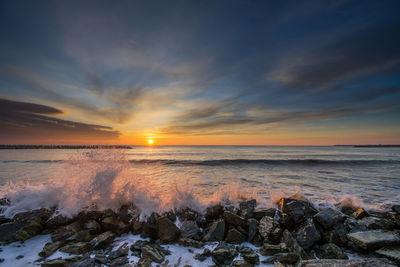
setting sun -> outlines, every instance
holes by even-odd
[[[149,145],[153,145],[154,144],[154,140],[152,139],[148,139],[148,141],[147,141]]]

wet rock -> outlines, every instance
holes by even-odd
[[[232,266],[235,267],[252,267],[255,265],[253,264],[252,264],[243,260],[235,260],[234,262],[233,260]]]
[[[399,265],[400,265],[400,247],[395,247],[389,248],[391,247],[384,247],[386,248],[382,248],[374,252],[379,257],[383,257],[388,259],[394,262]]]
[[[179,217],[180,221],[185,221],[187,220],[196,221],[201,217],[202,217],[200,213],[188,207],[184,207],[186,208],[182,208],[177,211],[176,210],[176,215]]]
[[[238,226],[244,226],[246,224],[246,220],[244,218],[229,211],[224,211],[223,216],[226,222],[231,225]]]
[[[201,235],[200,229],[195,221],[185,221],[181,223],[180,228],[181,233],[181,237],[186,238],[194,239],[199,240],[200,238],[200,233]]]
[[[103,249],[105,248],[112,243],[115,237],[115,235],[113,232],[109,231],[107,231],[97,236],[90,241],[90,245],[95,249]]]
[[[346,217],[343,213],[337,210],[331,208],[327,208],[319,212],[314,216],[314,220],[316,220],[323,228],[328,229],[335,225],[336,224],[343,221]]]
[[[296,240],[288,230],[286,230],[283,232],[282,239],[282,243],[285,243],[289,251],[298,254],[303,259],[308,259],[310,258],[303,248],[300,246]]]
[[[300,260],[300,258],[298,254],[292,253],[278,253],[263,261],[261,262],[265,264],[270,264],[276,262],[278,262],[286,264],[294,264]]]
[[[24,258],[24,255],[19,255],[15,258],[18,260]]]
[[[208,220],[212,220],[220,218],[223,212],[223,207],[219,204],[213,206],[207,207],[205,215],[205,218]]]
[[[96,263],[105,264],[107,263],[108,259],[105,255],[100,254],[96,254],[94,258]]]
[[[139,215],[139,211],[138,210],[135,206],[131,204],[132,205],[122,205],[119,209],[117,213],[117,217],[123,222],[126,224],[128,224],[131,222],[132,218],[137,216]]]
[[[348,256],[336,245],[332,243],[326,243],[328,244],[324,244],[318,248],[316,252],[319,259],[348,259]]]
[[[60,248],[60,251],[63,252],[71,254],[82,254],[90,251],[92,248],[89,242],[75,242],[74,243],[70,243]]]
[[[19,222],[8,222],[10,223],[5,223],[0,225],[0,241],[11,241],[15,240],[15,233],[19,230],[25,225]]]
[[[47,221],[53,213],[52,211],[44,208],[41,208],[43,209],[39,209],[25,212],[18,213],[13,217],[13,221],[20,222],[29,222],[38,218],[42,219],[43,221]]]
[[[392,209],[395,213],[400,214],[400,205],[394,205],[393,204]]]
[[[279,218],[279,222],[281,226],[285,229],[292,231],[295,229],[296,224],[293,219],[292,217],[285,213],[281,213]]]
[[[157,232],[160,239],[163,243],[170,243],[176,241],[179,237],[181,233],[181,232],[177,226],[170,220],[169,220],[167,216],[165,216],[157,219],[157,224],[156,222],[157,228]]]
[[[287,198],[283,198],[279,201],[278,205],[279,207],[282,211],[283,212],[287,214],[293,219],[295,223],[298,223],[303,221],[313,216],[318,212],[312,205],[312,204],[306,201]]]
[[[76,256],[74,257],[63,259],[60,258],[47,261],[41,264],[41,267],[68,267],[72,265],[75,262],[79,261],[82,257],[80,256]]]
[[[333,243],[339,246],[344,246],[347,242],[347,232],[344,224],[340,223],[334,225],[332,230],[326,231],[322,233],[322,241],[325,243]]]
[[[364,250],[368,250],[380,248],[386,246],[391,246],[400,245],[400,237],[392,232],[376,231],[368,231],[362,232],[351,233],[347,235],[348,239]]]
[[[70,237],[66,240],[71,241],[88,242],[92,240],[94,237],[90,232],[89,230],[81,230]]]
[[[121,221],[114,217],[105,217],[101,222],[102,229],[105,231],[111,231],[118,234],[124,233],[128,231],[129,230],[127,225]]]
[[[72,223],[72,219],[67,217],[60,214],[53,217],[52,217],[46,221],[45,226],[47,228],[51,229],[55,229],[68,224]]]
[[[137,264],[136,267],[151,267],[152,265],[152,260],[148,258],[141,258]]]
[[[253,216],[256,205],[256,200],[254,199],[250,199],[252,200],[243,201],[239,203],[239,215],[245,218],[252,218]]]
[[[387,230],[392,230],[395,228],[395,224],[387,219],[383,218],[373,217],[375,216],[371,216],[361,219],[360,222],[362,223],[369,229],[376,230],[380,229]]]
[[[392,267],[397,266],[390,261],[386,259],[368,258],[364,259],[342,260],[334,259],[312,260],[308,260],[302,261],[301,267],[333,267],[331,266],[338,267],[377,267],[375,266],[384,267]]]
[[[249,247],[242,245],[241,245],[237,247],[237,251],[238,250],[240,254],[247,254],[252,253],[255,251]]]
[[[360,222],[360,221],[353,218],[348,218],[344,221],[344,225],[347,231],[351,233],[354,232],[366,231],[367,229],[366,225]]]
[[[263,209],[255,210],[253,214],[253,218],[259,221],[260,220],[264,217],[266,216],[270,217],[274,217],[277,210],[276,208],[270,208],[268,209]]]
[[[221,219],[212,223],[208,229],[206,229],[205,234],[203,237],[203,241],[206,242],[216,241],[220,241],[224,239],[225,231],[225,221]]]
[[[69,224],[58,229],[51,234],[51,238],[53,242],[64,240],[65,240],[70,237],[76,233],[81,230],[81,225],[78,223],[80,222],[74,222],[70,224]]]
[[[301,227],[296,233],[296,239],[299,245],[305,249],[306,249],[310,248],[313,244],[321,239],[321,236],[314,224],[312,219],[308,219],[304,226]]]
[[[88,230],[89,230],[91,234],[96,234],[101,232],[101,226],[97,221],[93,220],[87,220],[83,225],[83,229]]]
[[[271,256],[280,253],[289,252],[288,249],[287,245],[285,243],[281,243],[277,245],[266,243],[264,243],[262,247],[260,249],[260,254],[266,256]]]
[[[195,240],[187,238],[181,238],[178,240],[178,244],[182,246],[189,247],[202,248],[204,245],[204,243],[200,241]]]
[[[112,260],[122,257],[124,257],[128,256],[129,252],[129,248],[128,243],[124,243],[124,244],[120,246],[120,247],[116,249],[111,251],[109,254],[109,259]]]
[[[56,241],[58,242],[50,243],[46,243],[42,250],[38,255],[45,258],[50,256],[51,255],[66,243],[62,241]]]
[[[273,231],[278,225],[278,223],[274,218],[267,216],[266,216],[261,219],[259,224],[258,227],[258,231],[260,234],[264,239],[268,239],[270,235]]]
[[[248,222],[248,229],[247,238],[247,242],[252,242],[258,230],[258,221],[255,219],[249,219]]]
[[[46,222],[52,214],[52,211],[45,209],[37,209],[39,210],[34,210],[26,212],[19,213],[14,216],[13,219],[14,222],[18,222],[23,224],[23,227],[13,234],[15,238],[17,240],[23,241],[28,239],[41,233],[44,228]]]
[[[239,254],[238,253],[235,247],[235,246],[227,244],[224,242],[220,242],[218,246],[212,251],[212,259],[213,261],[217,266],[230,265],[235,257]]]
[[[114,215],[114,212],[107,211],[91,210],[84,210],[86,211],[82,211],[74,218],[84,222],[84,221],[93,220],[100,221],[105,217]]]
[[[130,250],[133,251],[139,251],[141,252],[142,247],[151,243],[147,242],[149,241],[139,240],[137,241],[132,245],[131,244]]]
[[[201,254],[197,254],[194,256],[194,260],[195,259],[202,262],[206,260],[207,258],[211,256],[211,252],[210,250],[206,248],[206,250],[205,248]]]
[[[95,259],[90,257],[91,256],[87,256],[69,265],[71,267],[94,267],[95,265]]]
[[[10,219],[3,216],[0,216],[0,226],[2,224],[11,222],[11,220]]]
[[[364,209],[362,208],[358,208],[357,210],[352,213],[352,216],[356,219],[358,220],[363,218],[369,216],[368,212]]]
[[[150,244],[142,247],[142,257],[144,258],[148,258],[155,262],[160,263],[162,263],[165,259],[165,254],[154,246]]]
[[[254,253],[249,253],[247,254],[243,254],[242,256],[245,261],[252,264],[258,264],[260,260],[259,261],[259,257],[258,254]]]
[[[156,222],[158,217],[156,213],[153,212],[149,217],[146,222],[143,223],[141,228],[141,232],[140,234],[142,238],[147,238],[156,239],[158,238],[157,233],[157,229]]]
[[[239,244],[246,241],[246,236],[244,235],[236,229],[234,228],[229,229],[229,230],[225,239],[226,242],[235,244]]]
[[[120,266],[125,264],[128,263],[128,258],[126,257],[120,257],[118,258],[117,258],[111,261],[110,266]]]

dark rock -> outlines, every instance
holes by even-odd
[[[223,216],[226,222],[230,224],[230,225],[239,226],[243,226],[245,225],[247,221],[244,218],[229,211],[224,211]]]
[[[260,234],[264,239],[268,239],[270,235],[273,231],[279,224],[274,218],[267,216],[266,216],[261,219],[259,224],[258,227],[258,231]]]
[[[100,254],[96,254],[94,258],[96,263],[105,264],[107,263],[108,259],[105,255]]]
[[[109,259],[112,260],[116,259],[117,258],[124,257],[128,256],[129,252],[129,248],[128,243],[124,243],[124,244],[120,246],[120,247],[116,249],[111,251],[109,254]]]
[[[241,245],[237,247],[237,249],[239,252],[239,253],[243,254],[247,254],[252,253],[255,251],[249,247],[242,245]]]
[[[400,245],[400,237],[392,232],[376,231],[368,231],[362,232],[351,233],[347,235],[348,239],[356,244],[356,245],[365,250],[370,250],[380,248],[385,246],[389,246]]]
[[[95,265],[95,259],[90,257],[91,256],[87,256],[83,258],[71,264],[70,263],[70,267],[94,267]]]
[[[255,219],[249,219],[248,222],[248,227],[247,242],[252,242],[258,230],[258,221]]]
[[[223,207],[219,204],[213,206],[207,207],[206,211],[205,216],[207,220],[211,220],[220,218],[223,212]]]
[[[84,210],[86,211],[82,211],[76,216],[76,220],[77,219],[84,222],[84,221],[93,220],[100,221],[105,217],[107,217],[106,212],[104,212],[96,210]],[[109,212],[110,213],[112,217],[113,212]]]
[[[255,210],[253,214],[253,218],[259,221],[260,220],[264,217],[266,216],[270,217],[274,217],[277,210],[276,208],[270,208],[268,209],[263,209]]]
[[[95,249],[103,249],[105,248],[112,243],[115,237],[115,235],[113,232],[109,231],[107,231],[97,236],[90,241],[90,245]]]
[[[285,213],[281,213],[279,218],[279,222],[281,226],[285,229],[287,229],[291,231],[295,229],[296,224],[293,219],[292,217]]]
[[[19,222],[8,222],[10,223],[5,223],[0,225],[0,241],[11,241],[15,240],[15,233],[19,230],[24,226],[24,224]]]
[[[99,223],[97,221],[93,220],[87,220],[83,225],[83,229],[89,230],[91,234],[96,234],[101,232],[101,227]]]
[[[356,219],[358,219],[358,220],[363,218],[369,216],[368,212],[364,209],[362,208],[358,208],[357,210],[353,212],[352,216]]]
[[[231,228],[230,230],[229,228],[227,235],[225,239],[226,242],[235,244],[239,244],[246,241],[246,236],[244,235],[236,229],[235,228]]]
[[[278,253],[263,261],[261,262],[265,264],[270,264],[276,262],[278,262],[288,264],[294,264],[300,260],[300,258],[298,254],[292,253]]]
[[[325,243],[333,243],[339,246],[344,246],[347,242],[347,232],[344,224],[340,223],[334,225],[332,230],[326,231],[322,233],[322,241]]]
[[[208,229],[206,229],[205,234],[203,237],[203,241],[205,242],[216,241],[220,241],[224,239],[225,231],[225,221],[221,219],[212,223]]]
[[[283,212],[289,215],[293,219],[295,223],[298,223],[303,221],[313,216],[318,212],[312,205],[312,204],[306,201],[287,198],[282,198],[279,202],[278,206],[282,211]]]
[[[157,219],[157,224],[156,222],[157,228],[157,232],[160,239],[163,243],[168,243],[176,241],[179,237],[181,233],[179,229],[173,222],[169,220],[167,216],[165,216]]]
[[[254,253],[250,253],[248,254],[243,254],[242,256],[245,261],[252,264],[258,264],[260,260],[259,261],[259,257],[258,254]]]
[[[3,216],[0,216],[0,226],[2,224],[11,222],[11,220],[10,219]]]
[[[14,214],[13,221],[20,222],[29,222],[38,218],[39,218],[44,222],[48,220],[53,213],[52,211],[44,208],[40,209],[24,212],[19,213],[15,215]]]
[[[283,232],[282,239],[282,243],[285,243],[289,251],[298,254],[303,259],[308,259],[310,258],[303,248],[300,246],[296,240],[288,230],[286,230]]]
[[[15,258],[18,260],[24,258],[24,255],[19,255]]]
[[[200,235],[201,233],[199,228],[196,222],[195,221],[191,221],[187,220],[189,221],[183,221],[180,226],[181,236],[181,237],[185,238],[189,238],[198,240],[200,239]]]
[[[117,213],[117,217],[123,222],[126,224],[128,224],[131,222],[132,218],[138,216],[139,214],[139,210],[138,212],[137,208],[132,205],[122,205],[119,209]]]
[[[179,217],[180,221],[185,221],[187,220],[196,221],[201,217],[202,217],[200,213],[188,207],[184,207],[186,208],[182,208],[177,211],[176,210],[176,215]]]
[[[300,228],[296,233],[296,239],[299,245],[305,249],[306,249],[310,248],[313,244],[321,239],[321,236],[314,224],[312,219],[308,219],[308,220],[305,225]]]
[[[16,240],[24,241],[28,239],[41,233],[44,228],[46,222],[52,214],[52,211],[45,209],[37,209],[39,210],[34,210],[26,212],[19,213],[14,216],[13,219],[14,222],[18,222],[23,224],[23,227],[13,234]]]
[[[214,263],[218,266],[230,265],[235,257],[239,254],[236,250],[235,246],[227,244],[224,242],[220,242],[218,246],[212,251],[212,259]]]
[[[323,259],[348,259],[348,257],[339,247],[332,243],[326,243],[328,244],[324,244],[318,248],[317,253],[318,258]]]
[[[105,231],[111,231],[117,234],[121,234],[129,231],[128,225],[126,225],[126,224],[115,217],[105,217],[101,222],[102,229]]]
[[[89,230],[81,230],[73,235],[66,240],[71,241],[87,242],[91,241],[94,237],[95,236],[91,234]]]
[[[253,264],[252,264],[243,260],[236,260],[232,262],[232,266],[235,267],[252,267],[255,265]]]
[[[400,205],[394,205],[393,204],[392,209],[395,213],[400,214]]]
[[[151,243],[147,242],[149,241],[139,240],[137,241],[132,245],[131,244],[130,250],[133,251],[139,251],[141,252],[142,247]]]
[[[319,212],[314,216],[314,220],[321,224],[320,225],[326,229],[330,228],[334,225],[338,223],[343,221],[346,217],[346,215],[345,215],[339,211],[336,210],[331,208],[327,208]]]
[[[45,258],[50,256],[51,255],[66,243],[62,241],[56,241],[58,242],[50,243],[46,243],[42,250],[38,255]]]
[[[52,217],[46,221],[45,226],[47,228],[51,229],[55,229],[68,224],[72,223],[72,219],[67,217],[60,214],[53,217]]]
[[[200,241],[195,240],[187,238],[181,238],[178,240],[178,244],[182,246],[189,247],[202,248],[204,245],[204,243]]]
[[[362,223],[369,229],[376,230],[380,229],[385,230],[391,230],[395,229],[396,224],[387,219],[370,216],[362,219],[359,221]]]
[[[124,264],[128,263],[128,258],[126,257],[120,257],[118,258],[117,258],[113,260],[112,261],[110,264],[110,266],[120,266]]]
[[[347,231],[351,233],[354,232],[366,231],[367,229],[366,225],[360,222],[360,221],[353,218],[348,218],[344,221],[344,225]]]
[[[70,243],[61,248],[60,249],[61,252],[63,252],[71,254],[82,254],[90,251],[92,248],[89,242],[74,242],[74,243]]]
[[[153,212],[149,217],[146,222],[143,223],[141,228],[141,232],[140,234],[142,238],[147,238],[156,239],[158,238],[157,233],[157,229],[156,222],[158,217],[156,213]]]
[[[165,259],[165,255],[162,251],[158,250],[155,246],[149,244],[142,247],[142,257],[144,258],[148,258],[155,262],[160,263],[162,263]]]
[[[277,245],[266,243],[264,243],[262,247],[260,249],[260,254],[266,256],[271,256],[280,253],[289,252],[288,249],[287,245],[285,243],[281,243]]]
[[[374,252],[379,257],[383,257],[393,261],[397,264],[400,265],[400,247],[394,247],[392,248],[388,247],[384,247],[386,248],[382,248]]]
[[[152,260],[148,258],[141,258],[135,267],[151,267],[152,265]]]
[[[256,200],[254,199],[250,199],[252,200],[243,201],[239,203],[239,215],[245,218],[252,218],[253,216],[256,205]]]
[[[386,259],[368,258],[364,259],[342,260],[334,259],[312,260],[308,260],[302,261],[301,267],[333,267],[331,266],[338,267],[377,267],[375,266],[384,267],[392,267],[396,266],[395,264]]]
[[[51,238],[53,242],[64,240],[65,240],[70,237],[76,233],[81,230],[81,225],[78,223],[80,222],[74,222],[70,224],[62,227],[58,229],[51,234]]]
[[[206,248],[206,250],[205,248],[201,254],[196,254],[194,257],[194,259],[198,260],[202,262],[206,260],[207,258],[211,256],[211,252],[210,250]]]
[[[80,256],[76,256],[74,257],[62,259],[60,258],[48,261],[45,262],[41,264],[41,267],[69,267],[75,262],[76,262],[83,258]]]

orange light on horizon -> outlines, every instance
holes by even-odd
[[[154,144],[154,140],[152,139],[148,139],[147,141],[148,145],[153,145]]]

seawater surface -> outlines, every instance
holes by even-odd
[[[277,198],[300,191],[305,197],[314,201],[334,203],[344,199],[351,202],[362,202],[366,205],[380,205],[386,203],[400,202],[400,148],[370,147],[339,147],[257,146],[156,146],[152,147],[132,146],[132,149],[85,150],[77,149],[32,149],[0,150],[0,194],[11,199],[14,206],[5,211],[10,215],[18,211],[33,208],[37,206],[59,205],[64,212],[72,214],[93,203],[102,208],[117,206],[126,201],[133,201],[145,211],[165,209],[182,205],[191,205],[199,208],[210,202],[252,196],[267,205]]]

